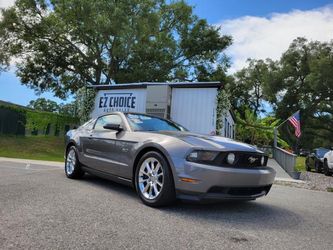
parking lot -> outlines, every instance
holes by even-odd
[[[249,248],[254,249],[331,249],[333,232],[333,193],[275,185],[268,196],[256,201],[239,203],[199,204],[190,204],[179,202],[172,207],[153,209],[142,204],[132,189],[88,175],[82,180],[71,180],[66,178],[62,169],[58,166],[32,164],[2,160],[0,164],[0,249],[97,249],[213,249]]]

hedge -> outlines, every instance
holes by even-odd
[[[35,110],[19,106],[13,105],[0,104],[0,117],[1,121],[0,126],[1,126],[0,133],[7,134],[22,134],[22,127],[23,127],[32,131],[37,130],[46,131],[50,124],[54,125],[58,128],[64,129],[65,125],[75,124],[79,124],[79,118],[67,116],[55,113],[40,111]]]

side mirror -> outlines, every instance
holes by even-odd
[[[118,132],[124,131],[123,130],[123,128],[119,125],[121,124],[107,124],[102,127],[105,129],[114,130]]]

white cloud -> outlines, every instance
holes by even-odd
[[[0,0],[0,8],[6,8],[11,6],[14,5],[15,0]]]
[[[232,46],[227,50],[227,54],[232,58],[233,64],[230,70],[231,73],[242,68],[246,65],[247,58],[262,59],[271,58],[275,60],[280,58],[282,54],[289,46],[293,39],[300,37],[305,37],[309,40],[328,41],[333,39],[333,5],[305,11],[296,10],[286,13],[274,13],[267,17],[245,16],[235,19],[224,21],[218,24],[221,28],[223,34],[231,34],[234,40]]]

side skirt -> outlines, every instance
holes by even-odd
[[[86,172],[95,176],[105,179],[109,180],[125,185],[132,187],[134,187],[131,179],[129,179],[114,175],[108,173],[93,169],[84,165],[82,165],[82,169]]]

